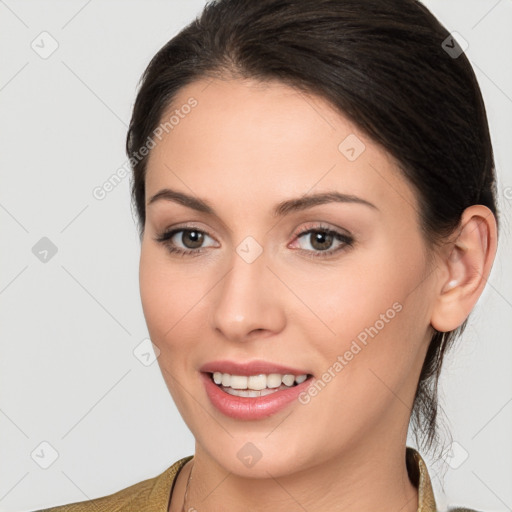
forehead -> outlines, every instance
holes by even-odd
[[[305,93],[280,82],[261,83],[254,80],[223,79],[202,79],[181,89],[161,119],[162,137],[151,151],[148,161],[146,180],[146,199],[165,186],[176,188],[218,201],[229,201],[230,197],[246,205],[265,199],[275,202],[287,197],[305,194],[309,191],[339,190],[345,193],[363,195],[372,202],[389,203],[407,203],[414,208],[415,200],[413,192],[399,171],[393,158],[321,97]]]

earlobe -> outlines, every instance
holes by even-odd
[[[496,220],[492,212],[486,207],[482,205],[473,205],[465,210],[462,216],[456,239],[451,241],[445,257],[441,259],[439,264],[442,268],[438,275],[443,276],[439,280],[437,288],[438,289],[431,317],[431,325],[438,331],[443,332],[452,331],[462,324],[472,310],[484,288],[491,270],[496,251],[497,241],[497,229]]]

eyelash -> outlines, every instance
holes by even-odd
[[[342,233],[324,225],[320,224],[308,228],[296,234],[294,238],[300,238],[309,234],[319,232],[328,235],[333,235],[335,239],[344,243],[335,249],[331,249],[323,251],[314,251],[302,249],[297,249],[302,252],[309,253],[307,256],[317,258],[328,257],[348,247],[352,247],[354,243],[354,238],[347,234]],[[167,231],[165,231],[156,237],[155,241],[164,244],[170,253],[182,256],[198,256],[203,253],[206,248],[192,249],[187,250],[171,245],[170,240],[176,234],[182,232],[189,232],[194,231],[213,238],[208,232],[199,229],[193,226],[183,226]]]

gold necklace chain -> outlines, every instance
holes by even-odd
[[[194,464],[194,460],[192,464],[192,465],[187,481],[184,498],[182,509],[182,512],[185,512],[185,506],[188,490]]]

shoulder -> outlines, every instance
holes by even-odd
[[[89,500],[39,510],[34,512],[121,512],[135,510],[139,512],[167,511],[168,500],[176,477],[179,471],[193,456],[187,456],[177,461],[157,476],[136,483],[109,495]]]

